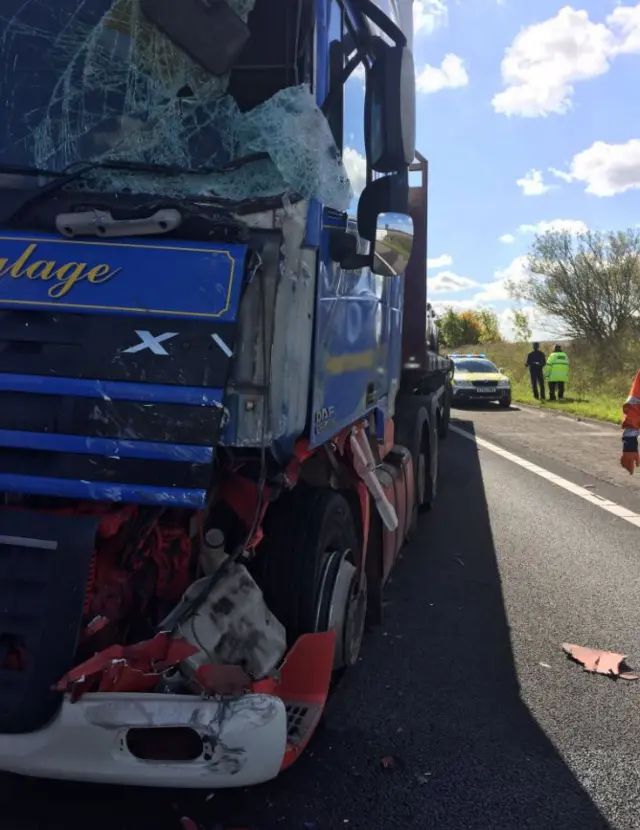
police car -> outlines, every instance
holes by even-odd
[[[507,408],[511,405],[511,387],[509,379],[483,354],[450,354],[454,366],[453,387],[454,403],[462,403],[476,401],[497,401],[502,407]]]

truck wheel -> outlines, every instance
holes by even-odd
[[[417,524],[417,512],[429,510],[435,499],[437,487],[437,461],[438,439],[437,426],[430,423],[430,415],[432,404],[432,396],[413,396],[400,399],[396,405],[395,428],[395,441],[409,450],[413,460],[415,487],[415,510],[410,526],[410,535],[414,534]]]
[[[449,382],[447,381],[442,398],[443,405],[442,408],[442,416],[439,422],[438,434],[440,439],[443,440],[447,438],[449,430],[451,406],[452,394],[452,390]]]
[[[419,509],[425,511],[431,511],[437,496],[439,465],[439,432],[441,419],[439,417],[429,432],[430,447],[428,459],[429,465],[426,471],[424,500],[422,501]]]
[[[358,569],[360,543],[349,503],[341,494],[331,490],[299,488],[284,496],[269,509],[265,523],[265,538],[258,551],[259,569],[257,576],[268,606],[285,627],[290,646],[300,635],[334,629],[336,634],[335,670],[347,668],[357,662],[364,634],[367,603],[366,577]]]

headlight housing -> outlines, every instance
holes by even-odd
[[[455,380],[454,378],[453,385],[457,388],[472,388],[473,385],[471,381],[465,380]]]
[[[503,388],[510,387],[510,381],[507,379],[500,379],[497,384],[498,386]]]

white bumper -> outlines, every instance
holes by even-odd
[[[0,770],[31,776],[79,781],[146,786],[197,788],[231,788],[258,784],[276,777],[280,770],[286,746],[287,718],[284,703],[277,697],[255,694],[223,701],[214,701],[180,695],[95,693],[86,695],[75,704],[65,700],[55,720],[45,729],[32,733],[16,735],[0,735]],[[132,755],[127,746],[128,729],[186,727],[195,730],[202,738],[203,750],[200,757],[192,761],[144,761]]]

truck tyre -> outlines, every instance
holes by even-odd
[[[417,524],[417,512],[430,510],[437,492],[438,458],[438,430],[437,423],[431,423],[432,419],[437,421],[433,404],[433,396],[408,396],[400,399],[396,405],[395,426],[395,442],[409,449],[413,460],[415,487],[415,509],[410,526],[410,535],[414,534]]]
[[[448,380],[445,385],[441,401],[442,403],[442,416],[439,421],[438,435],[441,440],[445,440],[448,436],[450,420],[452,393],[450,382]]]
[[[290,646],[303,634],[335,629],[336,635],[335,670],[347,668],[357,662],[364,633],[367,602],[366,577],[359,569],[360,544],[350,505],[344,496],[332,490],[302,486],[283,496],[268,510],[264,527],[265,537],[258,550],[258,569],[256,575],[264,594],[267,605],[285,627]]]

